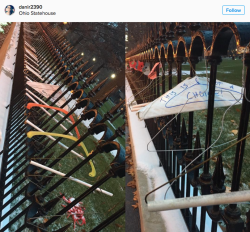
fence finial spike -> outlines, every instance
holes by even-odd
[[[47,212],[54,208],[56,204],[60,201],[63,196],[64,195],[59,195],[61,196],[58,196],[46,203],[43,207],[43,208],[45,211],[46,212]]]
[[[213,175],[212,179],[213,181],[213,186],[212,188],[214,193],[218,193],[225,192],[225,187],[224,185],[225,177],[223,169],[222,157],[220,154],[217,158],[216,165]]]

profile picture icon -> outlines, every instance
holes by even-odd
[[[15,10],[15,8],[11,5],[7,5],[5,8],[5,13],[6,15],[10,15],[14,14]]]

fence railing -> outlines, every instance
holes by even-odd
[[[138,105],[139,104],[152,101],[159,97],[168,90],[173,89],[173,64],[176,68],[176,81],[178,85],[182,80],[182,65],[184,61],[188,61],[190,65],[190,77],[194,77],[196,66],[199,62],[200,58],[204,56],[210,67],[209,82],[209,92],[206,118],[205,137],[202,138],[205,143],[205,154],[197,158],[204,151],[201,145],[201,134],[199,130],[195,130],[194,119],[195,112],[189,112],[185,119],[182,114],[165,116],[152,119],[145,119],[145,122],[159,156],[160,160],[160,164],[164,169],[169,180],[176,177],[192,162],[187,171],[211,157],[211,151],[214,114],[214,100],[216,87],[217,69],[222,61],[221,57],[226,55],[231,38],[235,36],[235,46],[240,56],[243,56],[243,63],[246,69],[244,80],[244,91],[240,119],[239,117],[238,141],[246,136],[249,120],[250,100],[250,61],[249,44],[250,40],[249,31],[250,23],[245,23],[235,24],[223,23],[214,31],[194,32],[192,37],[189,38],[180,36],[178,40],[174,41],[169,40],[161,41],[162,37],[167,35],[157,33],[157,31],[152,31],[148,34],[159,36],[153,37],[148,37],[146,44],[140,44],[138,49],[129,52],[126,59],[127,63],[134,61],[149,62],[151,69],[156,62],[161,62],[163,69],[160,77],[158,68],[157,72],[158,76],[149,86],[150,81],[146,75],[139,71],[133,70],[127,77]],[[228,231],[249,231],[249,211],[246,215],[246,220],[241,218],[241,211],[236,203],[227,205],[214,205],[201,207],[201,212],[199,217],[197,213],[197,207],[184,209],[181,210],[189,231],[209,231],[216,232],[218,228],[218,223],[225,222],[222,226]],[[226,192],[225,181],[225,174],[223,168],[223,164],[227,161],[223,153],[217,157],[213,172],[211,169],[211,161],[206,162],[198,168],[179,178],[171,185],[176,198],[183,198],[193,196],[221,193]],[[240,181],[242,174],[242,164],[248,155],[245,152],[246,141],[242,140],[236,144],[231,185],[231,192],[240,191]],[[241,72],[234,78],[239,78],[239,85],[242,85]],[[206,227],[206,222],[211,219],[211,228]],[[155,136],[161,129],[161,133]]]
[[[101,194],[96,199],[97,204],[104,194],[111,198],[114,194],[99,187],[103,184],[107,184],[113,178],[119,179],[125,176],[125,152],[124,145],[114,141],[118,138],[124,139],[125,124],[115,128],[111,128],[104,122],[116,120],[124,101],[119,102],[101,116],[98,111],[103,104],[108,101],[110,95],[115,89],[110,90],[93,103],[91,99],[102,87],[107,79],[97,84],[94,88],[89,87],[99,73],[99,71],[90,76],[89,69],[83,61],[79,61],[79,56],[69,42],[64,39],[63,35],[46,23],[22,23],[17,56],[17,66],[14,78],[14,89],[11,101],[4,149],[1,153],[3,157],[1,172],[0,213],[1,231],[22,231],[28,228],[33,231],[46,231],[50,230],[59,231],[73,230],[73,225],[64,223],[55,229],[55,221],[64,216],[72,216],[74,220],[74,226],[86,224],[84,216],[84,205],[80,202],[90,195],[95,191]],[[102,230],[115,220],[125,213],[124,199],[119,198],[116,188],[120,190],[120,183],[112,182],[112,191],[116,191],[116,200],[111,200],[112,204],[116,203],[113,210],[107,215],[91,225],[89,231],[98,231]],[[74,198],[67,199],[62,191],[62,185],[67,180],[76,184],[63,190],[69,191],[78,186],[88,186],[85,190],[80,187],[80,192],[74,192]],[[90,184],[82,180],[82,173],[80,180],[71,176],[78,172],[85,172],[87,165],[91,168],[91,172],[87,173],[92,179]],[[73,154],[77,162],[72,159],[65,165],[67,173],[60,172],[57,167],[68,154]],[[84,144],[89,137],[101,133],[103,135],[95,142],[90,140],[93,148],[91,152]],[[105,170],[95,170],[96,163],[101,162],[101,166],[105,166],[106,161],[97,161],[101,153],[106,157],[108,164]],[[73,100],[75,104],[67,111],[63,108]],[[84,130],[81,124],[89,119],[91,123]],[[50,83],[57,84],[57,89],[46,88]],[[86,157],[79,153],[78,145],[84,150]],[[82,114],[77,117],[73,114],[81,108]],[[59,203],[62,199],[68,203],[63,208]],[[117,153],[112,159],[107,155],[113,151]],[[62,138],[74,141],[70,143],[62,142]],[[55,106],[66,96],[60,107]],[[81,84],[83,78],[87,79]],[[57,175],[63,177],[57,179]],[[77,211],[72,213],[72,209]],[[10,208],[7,212],[6,207]]]

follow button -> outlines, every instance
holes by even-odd
[[[222,8],[222,14],[225,15],[244,15],[245,13],[245,6],[243,5],[223,5]]]

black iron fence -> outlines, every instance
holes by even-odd
[[[149,79],[141,72],[134,70],[127,77],[132,90],[138,104],[153,101],[167,91],[166,86],[168,86],[169,90],[173,88],[173,66],[175,66],[177,72],[176,77],[179,84],[182,80],[182,65],[184,61],[188,61],[190,65],[190,77],[195,77],[195,67],[204,56],[210,67],[208,107],[206,117],[205,150],[208,149],[202,157],[197,158],[203,151],[201,145],[199,131],[194,130],[194,116],[195,112],[188,112],[188,118],[184,118],[181,114],[176,115],[170,115],[163,117],[145,120],[146,125],[152,138],[164,127],[160,134],[152,140],[160,158],[160,166],[162,165],[169,180],[177,176],[195,159],[197,159],[186,169],[189,170],[203,161],[208,160],[211,156],[210,151],[211,151],[213,124],[214,102],[217,68],[222,61],[221,57],[227,55],[228,47],[232,37],[235,37],[235,43],[236,51],[244,57],[243,62],[246,68],[244,94],[242,104],[239,128],[238,131],[238,141],[246,136],[249,121],[250,99],[250,52],[249,48],[250,36],[249,31],[250,27],[250,23],[222,23],[213,31],[197,31],[197,28],[191,32],[192,37],[183,37],[186,28],[179,23],[176,27],[174,32],[173,27],[167,28],[163,25],[163,30],[159,31],[157,26],[148,33],[150,36],[137,46],[137,48],[127,53],[127,62],[136,61],[150,62],[151,69],[156,62],[161,62],[163,67],[162,76],[159,76],[159,68],[158,71],[158,77],[149,85]],[[205,163],[197,169],[190,172],[172,184],[172,189],[176,198],[180,198],[192,196],[222,193],[226,190],[224,182],[225,178],[223,167],[222,156],[219,155],[216,161],[215,167],[212,174],[210,166],[211,161]],[[218,222],[224,222],[224,229],[227,231],[249,231],[249,211],[246,215],[247,220],[244,222],[241,216],[241,212],[237,204],[231,204],[226,206],[215,205],[206,207],[201,207],[201,214],[199,220],[197,220],[197,208],[190,208],[181,210],[189,231],[197,231],[204,232],[205,228],[206,220],[212,220],[211,228],[205,231],[211,231],[216,232],[218,227]],[[242,140],[236,146],[232,179],[231,184],[231,191],[239,191],[241,175],[242,175],[242,164],[244,161],[246,141]],[[172,41],[174,33],[179,39]],[[167,66],[168,73],[164,72]],[[192,29],[192,23],[190,23],[190,29]],[[197,221],[201,222],[197,227]]]
[[[108,91],[96,101],[92,102],[91,98],[96,95],[108,79],[99,83],[93,88],[89,87],[100,71],[90,74],[91,69],[76,52],[73,46],[65,40],[63,35],[46,23],[22,23],[17,58],[17,66],[14,78],[14,89],[10,104],[9,116],[4,147],[1,153],[3,160],[1,169],[0,196],[0,222],[4,223],[0,231],[5,231],[9,229],[13,231],[22,231],[27,228],[33,231],[51,231],[51,227],[57,219],[65,215],[74,207],[78,206],[78,210],[82,209],[80,202],[95,191],[105,194],[111,194],[99,188],[102,184],[108,182],[112,178],[122,178],[125,174],[125,153],[124,144],[115,141],[118,137],[124,140],[125,124],[115,129],[111,128],[107,122],[115,121],[121,114],[124,101],[118,103],[101,116],[98,111],[109,98],[110,94],[114,92],[115,88]],[[70,200],[66,206],[58,211],[56,207],[64,196],[64,193],[58,193],[61,185],[68,179],[82,184],[84,182],[70,176],[89,164],[92,168],[90,175],[95,176],[95,170],[92,162],[93,158],[101,155],[106,156],[113,151],[117,152],[105,173],[84,191]],[[55,179],[56,173],[52,170],[64,157],[71,153],[79,156],[81,160],[60,179]],[[91,231],[100,231],[123,214],[126,210],[122,202],[116,202],[116,206],[105,219],[91,228]],[[73,150],[90,136],[99,133],[103,134],[90,153],[84,158]],[[50,94],[28,86],[27,81],[48,84],[58,84],[59,88]],[[71,145],[67,146],[60,141],[75,130],[77,137]],[[82,130],[77,134],[77,126],[89,119],[91,122],[87,130]],[[68,93],[71,93],[59,109],[56,104]],[[72,99],[75,103],[68,112],[62,110]],[[53,231],[66,231],[73,225],[67,224]],[[65,150],[59,149],[59,156],[55,157],[55,147],[58,143]],[[81,108],[82,112],[78,118],[73,118],[73,113]],[[84,216],[80,214],[76,216],[80,218],[78,224],[84,223]],[[54,133],[57,128],[63,128],[63,134]],[[62,126],[66,122],[70,122],[68,127]],[[58,116],[56,121],[54,116]],[[45,219],[47,214],[49,218]]]

